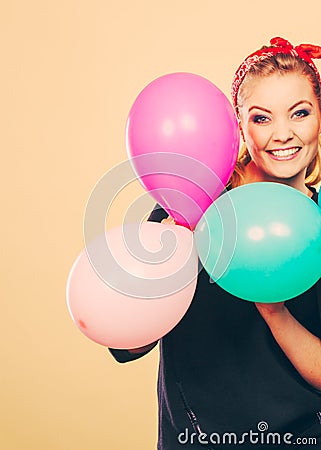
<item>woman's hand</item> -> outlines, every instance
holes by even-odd
[[[282,302],[272,303],[255,303],[256,307],[260,313],[262,317],[268,319],[268,315],[269,316],[277,314],[283,314],[285,310],[285,303],[283,300]]]
[[[162,220],[161,223],[166,224],[170,224],[174,225],[176,224],[175,220],[171,217],[169,215],[169,217]]]
[[[268,326],[275,339],[285,354],[299,373],[306,381],[317,389],[321,391],[321,340],[310,332],[300,323],[295,319],[283,302],[269,304],[263,303],[256,303],[256,307]]]

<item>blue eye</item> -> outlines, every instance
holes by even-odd
[[[253,118],[253,122],[259,124],[265,123],[269,120],[268,119],[266,116],[262,115],[255,115]]]
[[[305,109],[303,109],[296,111],[294,114],[294,116],[300,118],[308,116],[310,113],[309,111]]]

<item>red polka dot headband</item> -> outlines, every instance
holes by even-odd
[[[288,41],[279,37],[275,37],[270,40],[270,47],[256,51],[248,56],[238,68],[235,74],[232,85],[232,99],[235,108],[237,104],[237,94],[245,76],[253,65],[263,60],[280,53],[291,54],[304,60],[315,72],[321,85],[320,73],[311,58],[320,59],[321,57],[321,47],[319,46],[308,44],[301,44],[295,47]]]

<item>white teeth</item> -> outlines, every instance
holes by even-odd
[[[301,147],[296,147],[294,148],[282,150],[279,150],[271,151],[272,154],[277,157],[286,157],[294,154],[301,149],[299,148]]]

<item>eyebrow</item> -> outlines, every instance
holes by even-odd
[[[303,103],[307,103],[308,104],[312,107],[313,107],[313,105],[310,101],[306,100],[301,100],[297,102],[288,109],[288,111],[290,111],[297,107],[299,105]],[[254,109],[258,109],[266,112],[271,114],[272,112],[269,110],[263,107],[254,105],[249,110],[249,112]]]

